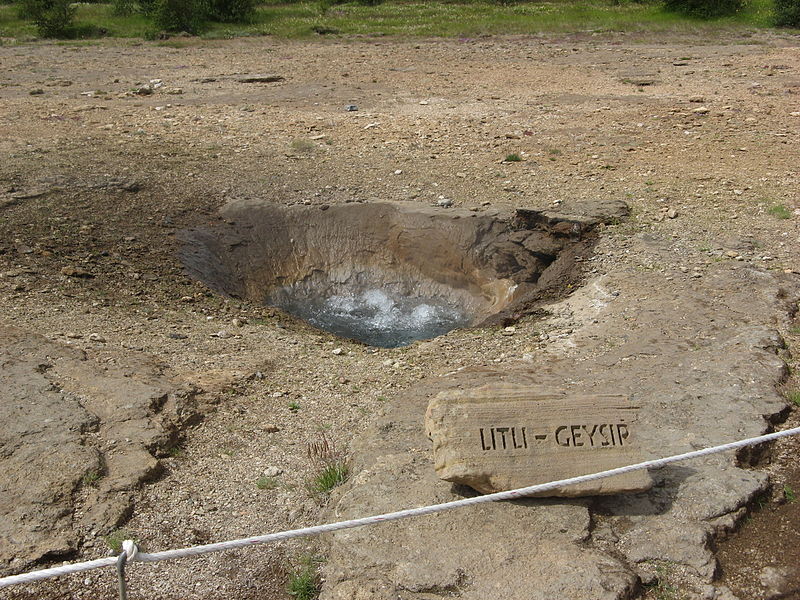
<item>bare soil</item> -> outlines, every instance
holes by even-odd
[[[631,204],[632,218],[605,229],[604,253],[585,270],[599,274],[609,262],[663,274],[665,287],[680,272],[701,277],[717,261],[739,261],[791,276],[799,272],[800,240],[800,54],[794,37],[765,34],[711,40],[671,37],[652,39],[587,34],[577,36],[405,41],[381,39],[293,42],[259,39],[186,43],[178,48],[132,41],[77,45],[0,45],[0,313],[7,322],[93,353],[105,348],[154,356],[174,375],[201,387],[219,400],[218,409],[186,433],[161,479],[140,489],[128,529],[148,551],[221,540],[317,523],[324,499],[309,494],[306,484],[314,469],[305,448],[324,434],[341,450],[402,391],[421,379],[469,365],[497,366],[536,350],[528,339],[487,329],[463,330],[406,348],[378,350],[334,338],[272,309],[218,297],[185,275],[177,257],[179,230],[220,222],[217,210],[231,199],[262,198],[283,204],[326,204],[388,200],[434,204],[446,198],[462,208],[552,208],[567,200],[619,197]],[[147,598],[283,598],[287,570],[309,546],[296,544],[131,569],[131,589]],[[722,548],[722,581],[742,598],[774,598],[760,579],[764,567],[788,568],[790,597],[798,597],[797,506],[776,492]],[[100,598],[113,593],[114,574],[97,573],[16,589],[2,597]],[[676,249],[671,263],[641,264],[630,250],[631,237],[652,232],[672,238]],[[770,459],[777,482],[800,492],[794,442],[786,442]],[[103,531],[85,531],[77,558],[106,555]],[[274,489],[259,489],[255,482],[271,466],[279,471]],[[278,74],[284,79],[263,84],[240,81],[257,74]],[[781,332],[792,350],[800,341],[797,327]],[[557,339],[570,333],[540,331]],[[523,161],[503,161],[515,152]]]

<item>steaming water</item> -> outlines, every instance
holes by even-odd
[[[394,297],[379,289],[370,289],[357,294],[335,295],[325,298],[294,298],[286,296],[276,301],[275,305],[319,328],[343,337],[352,338],[374,346],[393,347],[407,345],[416,340],[433,338],[459,327],[467,325],[469,321],[466,315],[455,307],[431,298]]]

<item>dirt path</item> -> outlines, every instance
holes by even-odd
[[[343,449],[412,383],[465,366],[498,366],[569,338],[572,327],[530,323],[524,335],[502,336],[491,330],[460,331],[403,349],[376,350],[340,341],[267,309],[221,300],[184,276],[175,256],[175,235],[181,228],[217,222],[217,208],[232,198],[265,198],[280,203],[328,204],[382,199],[432,204],[445,198],[464,208],[548,208],[566,200],[612,197],[628,201],[633,217],[607,229],[600,256],[587,268],[587,276],[615,270],[661,277],[667,293],[676,277],[704,277],[720,263],[739,263],[792,278],[800,269],[800,174],[797,151],[800,133],[800,53],[793,39],[765,36],[734,40],[630,40],[622,35],[406,42],[375,39],[294,43],[257,39],[169,47],[140,43],[4,46],[0,48],[0,309],[4,321],[95,354],[108,349],[155,356],[173,376],[200,386],[219,401],[218,410],[188,434],[160,480],[139,491],[129,528],[147,549],[162,549],[316,523],[321,507],[304,488],[311,469],[305,446],[324,433]],[[233,555],[158,567],[133,576],[137,592],[152,598],[282,598],[287,566],[303,549],[299,544],[275,550]],[[111,591],[112,575],[103,573],[15,593],[19,597],[98,597]],[[98,530],[85,530],[79,556],[103,555],[107,550]],[[670,242],[655,263],[636,250],[643,235]],[[733,554],[723,573],[755,573],[765,567]],[[279,485],[259,490],[255,482],[269,468]],[[242,83],[247,76],[269,74],[284,78],[271,83]],[[796,544],[791,553],[762,560],[796,564]],[[776,322],[790,343],[797,344],[799,331]],[[763,585],[742,598],[768,597]],[[524,160],[503,162],[513,152]]]

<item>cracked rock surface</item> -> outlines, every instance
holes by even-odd
[[[180,426],[196,416],[194,391],[169,380],[156,364],[119,355],[89,356],[86,352],[12,326],[0,325],[0,389],[0,502],[0,573],[10,566],[17,570],[41,559],[66,555],[76,550],[85,535],[108,532],[128,518],[133,508],[132,491],[160,473],[157,455],[175,441]]]

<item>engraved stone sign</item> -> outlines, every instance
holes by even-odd
[[[466,390],[442,392],[431,400],[425,416],[426,431],[433,442],[435,469],[440,478],[469,486],[483,493],[503,491],[610,469],[643,461],[638,452],[637,424],[638,408],[624,395],[546,395],[527,387],[495,385]],[[552,490],[541,495],[551,496],[578,496],[641,491],[651,488],[652,482],[647,471],[638,471]]]

